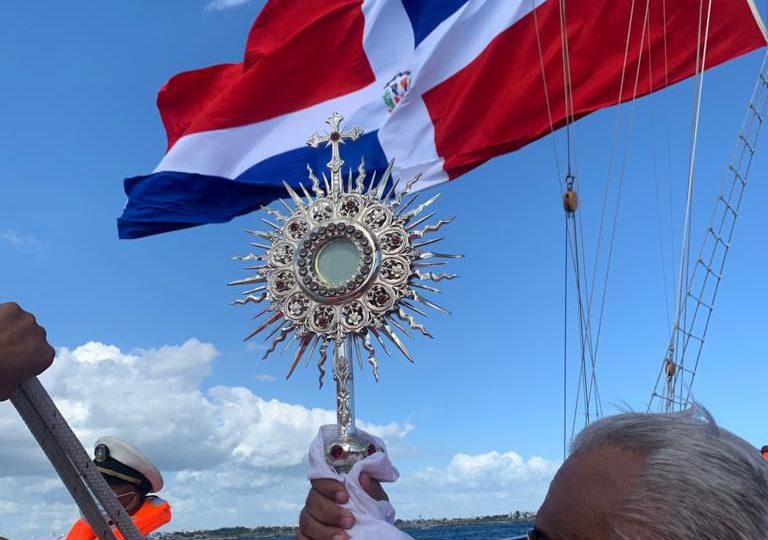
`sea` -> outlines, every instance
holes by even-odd
[[[402,529],[416,540],[507,540],[525,534],[533,525],[529,523],[485,524],[451,526],[437,526],[415,529]],[[257,540],[293,540],[293,537],[281,536],[279,537],[260,538]]]
[[[511,523],[507,524],[485,524],[454,526],[439,526],[421,529],[403,529],[416,540],[505,540],[525,534],[534,525],[522,523]]]

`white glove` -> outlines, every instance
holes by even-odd
[[[364,472],[373,478],[383,482],[395,482],[399,477],[399,473],[390,461],[386,451],[375,453],[354,465],[349,473],[338,473],[326,462],[324,452],[324,437],[332,438],[337,434],[337,425],[326,425],[321,427],[317,436],[310,447],[309,458],[309,480],[327,478],[334,479],[345,485],[350,501],[342,506],[353,514],[355,520],[353,528],[347,531],[351,540],[414,540],[394,526],[395,516],[395,508],[387,501],[377,501],[370,497],[361,486],[359,480],[360,474]],[[359,433],[373,439],[377,447],[385,449],[384,442],[379,438],[368,434],[358,429]]]

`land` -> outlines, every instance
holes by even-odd
[[[152,535],[152,540],[237,540],[283,536],[292,537],[296,531],[296,527],[280,526],[266,526],[257,528],[234,527],[211,530],[184,531],[164,533],[159,533]],[[527,522],[532,522],[535,518],[535,512],[521,512],[517,511],[513,513],[462,518],[423,518],[412,520],[397,520],[395,524],[399,529],[416,529],[443,526],[457,526]]]

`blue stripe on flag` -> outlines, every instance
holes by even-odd
[[[128,200],[122,216],[118,220],[118,235],[122,239],[138,238],[210,223],[222,223],[256,210],[272,201],[288,196],[281,182],[285,180],[296,189],[301,181],[309,189],[306,165],[309,164],[320,178],[330,158],[330,149],[303,147],[270,157],[247,170],[235,180],[192,173],[174,172],[162,172],[125,179],[124,185]],[[361,136],[356,142],[344,144],[343,153],[345,173],[350,167],[356,171],[362,156],[365,155],[366,171],[383,170],[388,162],[377,137],[377,130]]]
[[[261,183],[264,173],[273,174],[279,186],[284,178],[293,186],[297,186],[300,179],[308,188],[307,163],[319,178],[324,171],[328,176],[327,164],[331,156],[330,148],[321,147],[316,149],[306,146],[275,155],[262,161],[239,175],[237,180],[248,182]],[[367,170],[377,170],[386,168],[387,159],[377,137],[378,130],[363,135],[355,142],[347,142],[341,146],[340,152],[344,161],[343,169],[346,174],[350,166],[355,172],[364,155]]]
[[[401,0],[411,22],[413,28],[415,41],[414,46],[417,46],[443,21],[448,18],[469,0]]]

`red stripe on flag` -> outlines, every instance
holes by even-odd
[[[157,99],[157,104],[166,132],[168,143],[168,149],[182,136],[190,129],[197,116],[205,106],[208,100],[222,94],[233,84],[237,82],[242,73],[242,64],[224,64],[179,74],[170,79],[159,91]]]
[[[191,133],[246,125],[296,111],[355,91],[373,82],[375,77],[363,48],[364,17],[361,8],[362,0],[272,0],[263,9],[256,20],[249,35],[244,62],[211,67],[179,74],[169,80],[158,95],[158,104],[167,133],[169,150],[181,136]]]
[[[455,75],[423,95],[435,129],[435,143],[450,179],[458,176],[497,155],[517,149],[550,132],[536,32],[537,20],[554,127],[564,126],[566,116],[560,22],[560,0],[551,0],[496,37],[474,61]],[[666,1],[666,32],[664,26],[663,0],[650,0],[649,22],[643,36],[647,2],[627,0],[571,0],[566,3],[574,113],[577,118],[618,102],[631,9],[634,2],[629,50],[621,101],[632,100],[639,62],[641,62],[636,95],[640,96],[694,75],[699,31],[699,0]],[[713,0],[706,64],[708,68],[765,45],[765,39],[746,0]],[[665,33],[668,70],[665,74]],[[703,16],[705,21],[707,4],[705,0]]]

